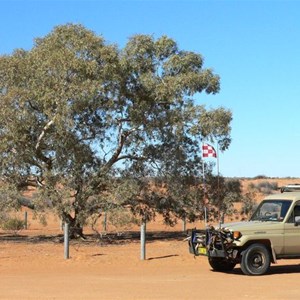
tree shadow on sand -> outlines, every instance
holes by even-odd
[[[149,258],[146,260],[153,260],[164,259],[174,257],[180,256],[177,254],[171,254],[173,255],[169,255],[154,257]]]
[[[70,243],[79,243],[81,242],[85,244],[98,244],[102,246],[107,245],[114,245],[125,244],[133,242],[140,242],[140,232],[136,231],[126,231],[128,232],[114,233],[92,234],[85,235],[85,239],[74,239],[70,240]],[[2,234],[0,237],[0,242],[2,241],[20,243],[43,243],[47,242],[58,243],[63,243],[64,239],[63,234],[53,235],[38,235],[34,236],[24,235],[21,234],[17,235]],[[181,231],[155,231],[151,232],[146,232],[146,239],[147,243],[164,240],[167,241],[177,240],[178,241],[183,241],[187,236],[187,234]]]

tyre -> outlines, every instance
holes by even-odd
[[[250,246],[243,252],[241,262],[241,269],[244,274],[249,275],[262,275],[268,272],[269,270],[271,258],[270,257],[270,253],[268,249],[264,245],[260,244],[254,244]]]
[[[208,260],[210,265],[214,271],[223,272],[229,272],[233,270],[236,264],[227,260],[223,258],[209,257]]]

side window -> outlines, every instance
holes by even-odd
[[[298,217],[300,218],[300,203],[297,203],[292,212],[288,220],[288,223],[295,223],[295,218]]]

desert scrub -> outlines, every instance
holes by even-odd
[[[23,230],[25,226],[25,222],[22,220],[16,217],[12,218],[9,218],[4,221],[1,223],[1,227],[4,231],[8,231],[13,233],[13,234],[17,235],[19,231]]]
[[[261,182],[256,184],[252,183],[251,182],[248,186],[248,190],[255,190],[265,195],[267,195],[271,194],[275,191],[278,190],[278,183],[276,182],[263,181]]]

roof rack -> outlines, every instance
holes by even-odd
[[[279,188],[281,192],[281,193],[286,192],[300,191],[300,184],[298,183],[294,183],[296,184],[289,184]]]

